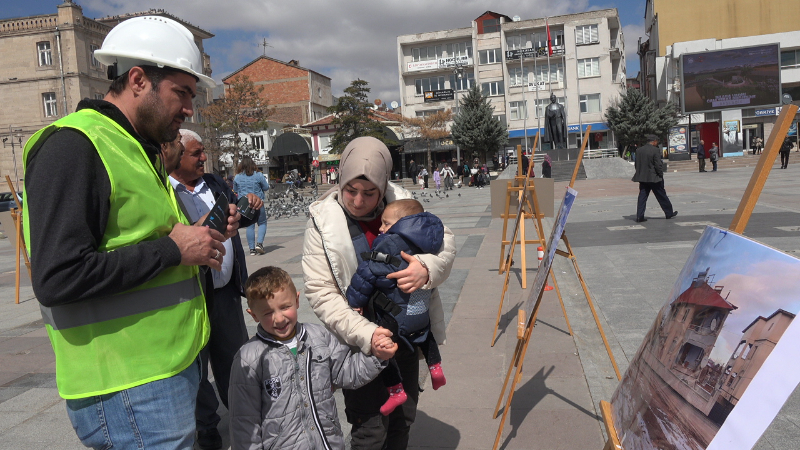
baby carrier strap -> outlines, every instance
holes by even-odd
[[[394,266],[400,266],[403,261],[399,258],[392,256],[388,254],[375,251],[371,251],[360,254],[361,259],[365,261],[374,261],[382,263],[386,263],[390,264]]]

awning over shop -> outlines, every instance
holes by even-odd
[[[277,137],[268,155],[271,158],[281,156],[311,154],[311,145],[308,139],[296,133],[290,132],[285,132]]]
[[[403,135],[400,127],[388,126],[383,126],[384,135],[388,141],[393,141],[399,146],[403,141],[402,137]],[[389,146],[392,146],[391,143],[388,143]]]

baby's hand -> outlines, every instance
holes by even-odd
[[[378,358],[385,361],[392,358],[397,350],[398,346],[390,339],[392,338],[384,337],[377,340],[373,340],[371,348],[372,354]]]

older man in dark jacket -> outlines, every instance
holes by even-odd
[[[646,203],[651,191],[653,192],[667,219],[677,216],[678,212],[674,210],[664,188],[662,152],[657,146],[659,140],[657,136],[649,135],[646,137],[648,144],[637,148],[635,162],[635,173],[631,181],[639,182],[639,192],[637,210],[636,222],[643,222],[647,220],[644,216],[645,213]]]

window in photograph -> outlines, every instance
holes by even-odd
[[[500,32],[500,18],[494,18],[492,19],[483,19],[483,33]]]
[[[45,117],[54,117],[58,115],[57,105],[56,94],[52,92],[44,93],[42,95],[44,110]]]
[[[37,43],[38,58],[39,66],[49,66],[53,64],[52,60],[52,56],[51,45],[49,41],[43,41]]]
[[[592,94],[580,95],[580,112],[585,113],[596,113],[601,111],[600,94]]]
[[[529,76],[530,68],[526,67],[513,67],[509,69],[509,76],[510,86],[525,86],[529,80]]]
[[[518,34],[520,35],[507,36],[506,40],[507,42],[507,49],[510,50],[525,48],[529,48],[528,34]]]
[[[504,94],[504,83],[501,81],[495,81],[493,82],[489,82],[481,84],[482,95],[487,96],[495,96]]]
[[[578,59],[578,74],[579,78],[583,78],[590,77],[600,76],[599,63],[599,58],[588,58],[584,59]]]
[[[432,77],[417,79],[415,81],[415,87],[416,89],[415,94],[420,96],[424,94],[424,92],[429,91],[440,90],[445,89],[445,76],[440,76],[438,77]]]
[[[539,65],[535,68],[536,80],[538,82],[545,82],[558,83],[564,81],[564,68],[563,63],[553,63],[548,66],[547,64]]]
[[[260,149],[258,150],[264,149],[264,139],[263,135],[252,135],[251,137],[254,149]]]
[[[496,49],[483,50],[479,51],[479,61],[482,65],[486,64],[490,64],[497,63],[501,62],[502,60],[501,50],[498,48]]]
[[[593,44],[599,42],[598,26],[596,23],[591,25],[585,25],[576,27],[576,45]]]
[[[526,103],[525,101],[517,101],[513,102],[509,102],[509,115],[511,120],[519,120],[527,118]]]

